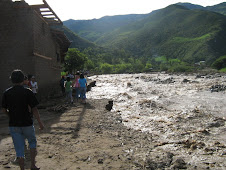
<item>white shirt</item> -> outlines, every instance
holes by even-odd
[[[30,83],[32,88],[32,92],[34,93],[38,93],[37,92],[38,87],[37,82],[33,82],[31,81]]]

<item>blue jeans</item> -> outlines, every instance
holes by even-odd
[[[80,87],[80,93],[81,97],[80,95],[81,99],[86,99],[86,87]]]
[[[80,96],[80,91],[79,87],[75,87],[75,99],[77,99],[78,100]]]
[[[69,102],[73,102],[72,91],[66,91],[66,101]]]
[[[27,139],[29,144],[29,148],[36,148],[37,141],[36,140],[35,133],[35,129],[33,125],[32,126],[22,127],[9,127],[10,134],[11,134],[16,152],[17,157],[24,157],[24,153],[25,139]]]

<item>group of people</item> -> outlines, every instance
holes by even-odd
[[[41,120],[39,112],[37,106],[39,103],[36,97],[38,90],[38,85],[36,81],[34,76],[25,76],[21,70],[14,70],[11,74],[10,78],[13,86],[5,90],[3,94],[2,101],[2,112],[6,114],[9,118],[9,131],[12,137],[17,159],[21,170],[24,170],[24,161],[25,155],[24,151],[26,146],[25,143],[25,139],[27,139],[29,144],[30,152],[31,166],[31,170],[36,170],[41,169],[36,166],[35,158],[37,154],[36,145],[37,147],[37,142],[35,134],[35,130],[33,120],[33,116],[37,120],[40,130],[44,130],[44,125]],[[72,82],[70,76],[67,77],[66,80],[62,76],[61,83],[62,92],[66,94],[66,101],[73,103],[72,91],[75,90],[75,100],[78,102],[80,98],[84,104],[86,101],[86,95],[87,81],[84,76],[84,74],[77,73]]]
[[[63,94],[66,94],[66,102],[68,103],[72,103],[74,102],[72,92],[73,94],[73,89],[75,92],[75,101],[78,102],[80,98],[82,102],[82,103],[86,103],[86,97],[87,81],[85,77],[84,78],[84,74],[80,74],[78,71],[75,76],[73,81],[71,80],[71,76],[67,76],[65,80],[65,78],[63,75],[60,81],[60,83],[61,89]]]
[[[37,170],[41,168],[36,167],[35,156],[36,158],[37,152],[36,147],[37,143],[35,134],[35,130],[33,122],[33,116],[37,119],[40,129],[41,130],[45,128],[40,118],[39,112],[37,106],[39,103],[35,95],[37,92],[38,87],[35,81],[34,77],[31,77],[31,81],[27,81],[30,79],[25,76],[21,70],[14,70],[11,74],[11,79],[13,86],[9,88],[3,93],[2,102],[2,110],[9,118],[9,130],[12,137],[14,146],[16,153],[17,159],[21,170],[24,170],[24,161],[25,139],[27,139],[29,144],[30,152],[31,166],[31,170]]]

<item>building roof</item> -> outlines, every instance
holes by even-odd
[[[31,5],[31,7],[37,11],[44,19],[49,25],[63,25],[62,21],[60,19],[48,4],[46,1],[47,0],[43,0],[43,2],[44,4],[35,5]]]

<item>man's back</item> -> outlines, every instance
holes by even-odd
[[[31,90],[27,88],[25,88],[21,85],[16,85],[6,90],[3,95],[2,107],[8,109],[9,113],[9,118],[10,118],[9,122],[9,126],[16,126],[21,127],[26,126],[30,126],[33,124],[32,115],[30,111],[28,106],[32,107],[31,108],[35,107],[38,103],[38,102]]]

